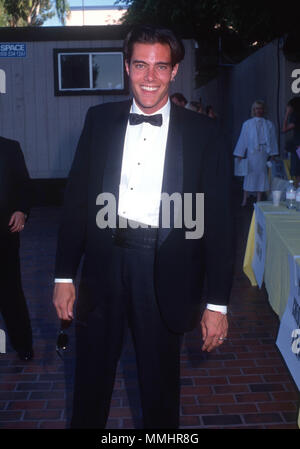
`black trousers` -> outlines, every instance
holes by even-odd
[[[27,306],[22,287],[20,266],[19,247],[19,235],[11,233],[7,231],[0,232],[0,251],[3,264],[0,270],[0,311],[2,315],[11,344],[16,351],[29,351],[32,347],[32,330]]]
[[[136,356],[144,428],[179,428],[180,372],[180,344],[182,335],[170,332],[162,320],[155,298],[153,280],[154,250],[144,249],[121,248],[117,246],[114,249],[114,265],[111,272],[111,293],[106,297],[101,297],[101,283],[99,282],[100,305],[87,316],[86,322],[76,322],[76,359],[73,413],[71,428],[105,428],[109,411],[117,364],[121,354],[125,323],[128,321],[132,333]]]

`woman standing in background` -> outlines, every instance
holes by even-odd
[[[241,132],[233,154],[238,158],[239,162],[246,157],[248,162],[247,167],[247,173],[244,177],[243,190],[244,190],[243,197],[242,206],[246,205],[249,192],[257,192],[257,201],[261,201],[262,192],[269,190],[269,185],[267,167],[267,161],[270,156],[278,155],[278,147],[276,137],[275,128],[272,122],[264,118],[265,112],[265,106],[264,102],[260,100],[256,100],[252,105],[251,112],[252,118],[247,120],[243,123]]]

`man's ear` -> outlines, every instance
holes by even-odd
[[[172,69],[171,77],[171,81],[173,81],[175,78],[179,68],[179,64],[177,63]]]
[[[128,60],[125,60],[125,67],[127,75],[129,76],[129,64]]]

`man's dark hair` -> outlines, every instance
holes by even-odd
[[[124,51],[125,59],[129,64],[130,62],[133,50],[133,46],[135,43],[152,44],[160,43],[161,44],[169,45],[171,52],[171,63],[173,67],[178,63],[184,58],[185,50],[182,42],[171,30],[167,29],[142,25],[144,26],[138,26],[130,31],[125,39],[124,44]]]

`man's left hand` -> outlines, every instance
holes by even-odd
[[[203,351],[207,350],[209,352],[215,348],[220,346],[224,341],[227,337],[228,329],[228,323],[227,316],[218,312],[212,311],[208,309],[205,309],[201,321],[202,335],[204,343],[202,347]]]
[[[9,222],[10,231],[14,233],[15,232],[19,232],[23,230],[25,225],[25,215],[24,213],[20,211],[17,211],[12,214],[12,215]]]

